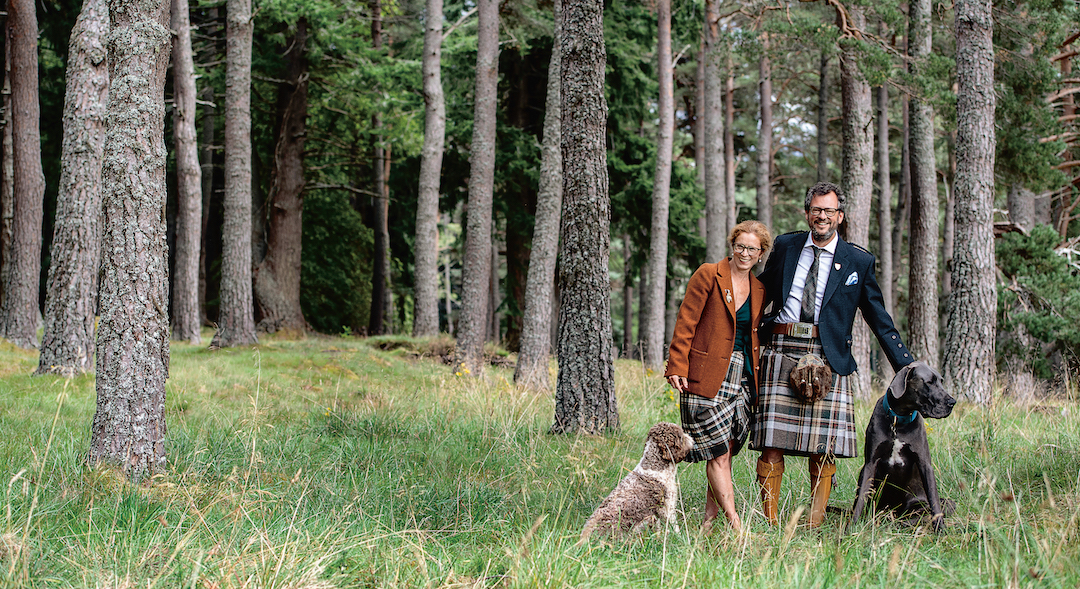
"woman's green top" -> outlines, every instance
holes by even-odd
[[[743,352],[745,360],[744,363],[744,373],[752,379],[753,375],[753,371],[752,362],[749,356],[752,352],[751,333],[751,320],[750,297],[748,296],[741,307],[737,310],[735,318],[736,330],[734,341],[734,350]]]

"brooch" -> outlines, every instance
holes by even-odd
[[[725,290],[725,294],[726,302],[728,303],[732,303],[733,299],[730,290],[726,289]]]

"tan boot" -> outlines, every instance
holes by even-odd
[[[784,462],[777,462],[773,463],[765,462],[759,458],[757,462],[757,481],[761,489],[763,512],[768,521],[774,525],[778,524],[778,501],[784,467]]]
[[[835,463],[822,457],[811,456],[808,461],[811,486],[811,506],[809,518],[809,527],[816,527],[822,523],[832,486],[832,477],[836,470]]]

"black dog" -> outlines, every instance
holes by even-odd
[[[929,514],[934,531],[942,530],[944,514],[932,465],[923,417],[944,418],[950,414],[956,401],[944,389],[940,375],[924,362],[916,362],[902,368],[895,376],[885,394],[876,404],[866,430],[864,453],[865,462],[861,471],[851,524],[858,522],[874,492],[879,492],[876,504],[878,510],[890,509],[899,515],[919,517]]]

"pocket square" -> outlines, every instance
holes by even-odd
[[[846,278],[845,286],[852,285],[858,283],[858,276],[857,272],[853,272]]]

